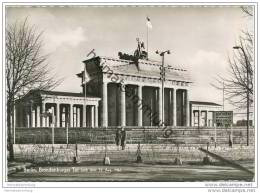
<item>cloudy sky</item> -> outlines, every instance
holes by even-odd
[[[83,65],[82,61],[86,58],[87,53],[95,49],[98,55],[116,57],[119,51],[132,54],[136,48],[136,38],[138,37],[146,42],[146,16],[150,17],[153,28],[149,32],[149,55],[151,59],[160,60],[160,58],[154,53],[157,49],[162,50],[168,49],[172,51],[172,55],[167,55],[166,62],[172,65],[182,66],[190,71],[194,81],[191,94],[191,100],[200,100],[216,102],[222,104],[222,92],[214,88],[210,85],[214,80],[217,75],[226,75],[228,67],[227,60],[227,56],[232,54],[232,47],[235,45],[241,30],[249,29],[252,30],[252,21],[242,13],[239,7],[125,7],[61,7],[9,7],[6,11],[7,24],[18,20],[21,21],[27,16],[29,23],[36,25],[39,31],[44,31],[43,37],[44,43],[44,52],[50,54],[49,62],[55,73],[60,77],[65,77],[64,82],[55,90],[65,91],[80,92],[80,80],[74,75],[83,69]]]

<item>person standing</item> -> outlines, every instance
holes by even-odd
[[[140,142],[138,142],[137,150],[136,155],[137,155],[137,159],[136,162],[138,163],[142,163],[142,160],[141,153],[142,155],[141,150]]]
[[[126,132],[124,128],[125,127],[122,127],[121,132],[121,142],[122,150],[126,149],[125,148],[126,142]]]
[[[121,132],[119,128],[118,128],[116,132],[115,140],[117,147],[118,151],[119,150],[119,146],[121,141]]]

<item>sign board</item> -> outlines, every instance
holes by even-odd
[[[231,125],[233,122],[233,111],[215,111],[214,114],[214,123],[216,123],[216,126],[220,127],[222,126],[227,127],[231,126]]]

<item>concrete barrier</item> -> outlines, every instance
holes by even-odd
[[[15,159],[20,160],[25,160],[36,162],[73,162],[73,159],[76,155],[76,150],[75,145],[59,144],[54,144],[54,151],[52,154],[52,145],[48,144],[38,144],[34,145],[30,144],[15,144],[14,147]],[[172,163],[178,155],[177,146],[173,144],[141,144],[141,153],[143,162],[163,162]],[[224,146],[219,146],[216,148],[213,146],[209,146],[209,151],[213,152],[226,158],[230,160],[253,160],[255,152],[253,146],[248,146],[234,145],[232,148]],[[81,162],[84,161],[98,161],[102,162],[105,154],[105,144],[78,144],[77,147],[77,156]],[[118,150],[117,146],[112,144],[107,144],[107,153],[112,163],[115,161],[136,161],[136,155],[138,144],[127,144],[125,150]],[[198,150],[199,146],[181,146],[180,144],[179,150],[180,156],[183,162],[191,162],[195,161],[200,162],[202,161],[205,154]]]

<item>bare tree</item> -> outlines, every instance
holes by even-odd
[[[235,47],[242,48],[240,49],[234,50],[232,57],[228,57],[229,71],[229,77],[223,77],[219,76],[217,80],[218,84],[214,84],[215,87],[219,89],[223,89],[222,85],[224,84],[225,93],[225,97],[232,105],[238,109],[245,109],[247,101],[247,92],[249,92],[249,103],[252,104],[253,102],[254,87],[253,86],[254,79],[253,56],[253,44],[252,37],[250,33],[246,32],[243,37],[241,36],[238,43]]]
[[[37,32],[36,26],[30,26],[26,20],[22,22],[16,22],[6,26],[6,56],[5,60],[6,64],[6,74],[7,118],[7,131],[8,137],[7,143],[10,156],[10,160],[13,159],[13,142],[14,112],[15,101],[18,96],[22,96],[32,89],[50,89],[57,85],[61,80],[55,80],[53,75],[51,77],[51,71],[46,60],[47,56],[42,54],[42,32],[40,33]]]
[[[223,89],[222,85],[224,84],[225,93],[225,97],[232,105],[238,109],[245,109],[247,106],[247,91],[249,94],[249,102],[250,106],[253,102],[254,86],[254,47],[253,34],[249,31],[242,31],[241,35],[238,41],[234,46],[235,50],[233,52],[233,57],[229,56],[227,61],[229,65],[229,76],[227,77],[218,76],[216,84],[212,85],[218,89]],[[251,17],[253,16],[253,9],[250,7],[245,7],[241,7],[242,12],[246,14],[246,16]]]

